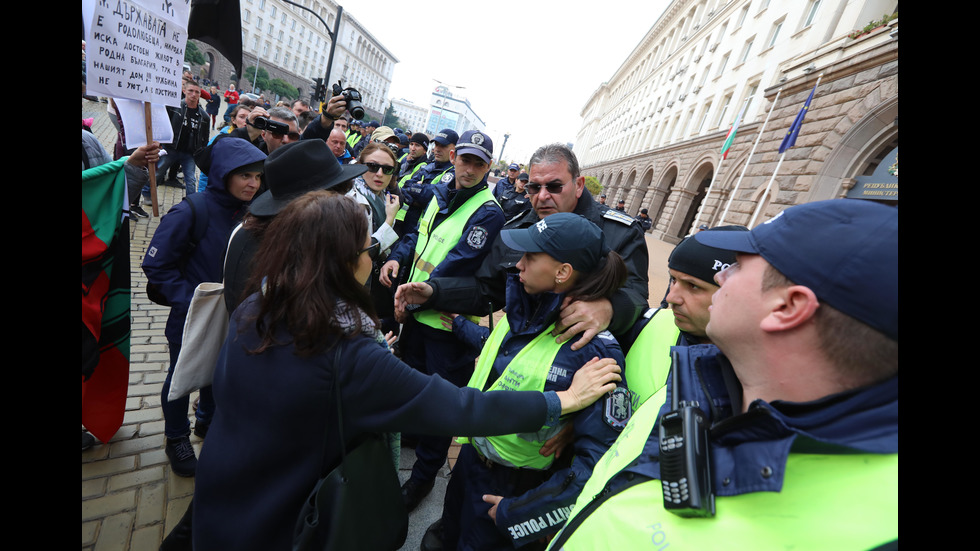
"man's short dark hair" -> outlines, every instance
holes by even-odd
[[[813,318],[822,350],[843,376],[867,384],[879,382],[898,373],[898,342],[888,337],[883,333],[821,301]],[[762,283],[762,292],[773,288],[791,286],[796,284],[772,266],[767,264]]]
[[[562,161],[566,162],[569,172],[574,180],[578,179],[580,172],[579,166],[577,158],[570,148],[562,144],[556,143],[542,146],[535,151],[528,164],[528,170],[536,164],[550,164]]]
[[[270,118],[275,118],[290,122],[296,122],[298,127],[299,122],[297,118],[290,108],[284,107],[274,107],[268,111]]]

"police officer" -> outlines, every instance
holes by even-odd
[[[443,513],[443,546],[447,549],[498,549],[521,547],[536,540],[559,531],[565,513],[574,502],[599,457],[614,442],[631,413],[628,388],[621,384],[615,391],[591,407],[535,434],[514,434],[469,439],[463,445],[448,485]],[[620,257],[605,247],[602,232],[596,225],[574,213],[558,213],[526,228],[504,231],[500,237],[512,248],[526,253],[519,262],[520,274],[509,274],[507,284],[508,310],[493,331],[477,326],[489,335],[469,386],[483,390],[566,389],[574,373],[594,357],[623,361],[622,350],[607,331],[579,350],[571,350],[571,342],[557,343],[549,335],[550,327],[557,319],[560,302],[586,288],[598,295],[608,294],[625,281],[626,269]],[[539,454],[542,443],[564,427],[574,428],[574,462]],[[462,317],[456,317],[453,326],[475,325]],[[521,528],[531,522],[537,524],[535,531]],[[430,546],[423,538],[422,550]],[[538,527],[538,519],[548,519]]]
[[[532,207],[525,215],[509,221],[506,229],[528,227],[556,212],[572,212],[582,215],[600,227],[605,235],[606,243],[622,257],[629,271],[627,283],[608,300],[574,303],[562,309],[562,315],[556,325],[556,336],[563,341],[581,335],[572,347],[578,348],[606,328],[617,337],[628,332],[647,306],[649,257],[642,229],[633,217],[597,203],[585,187],[585,179],[579,172],[577,157],[567,146],[558,143],[540,147],[531,157],[529,179],[526,188]],[[522,254],[498,240],[493,245],[491,252],[474,275],[454,277],[433,277],[423,285],[404,285],[397,290],[396,299],[430,308],[460,313],[485,315],[504,306],[505,273],[515,271]]]
[[[352,150],[363,137],[363,122],[357,118],[350,121],[347,141],[348,147]]]
[[[456,141],[454,136],[444,132],[436,137],[447,151],[454,170],[445,170],[444,182],[426,185],[432,193],[415,229],[400,239],[381,269],[379,282],[390,287],[401,266],[406,266],[406,281],[419,282],[442,275],[453,276],[473,273],[486,256],[504,223],[503,213],[493,197],[486,179],[492,158],[492,140],[480,131],[467,131]],[[404,324],[399,338],[402,361],[424,373],[437,374],[459,386],[466,386],[473,371],[476,352],[454,337],[450,329],[443,325],[444,311],[416,308],[413,312],[396,311],[396,318]],[[401,490],[409,512],[431,491],[438,470],[445,464],[451,437],[419,435],[412,474]]]
[[[366,124],[363,130],[363,139],[359,140],[356,144],[352,146],[352,156],[356,158],[358,157],[361,150],[368,143],[375,140],[372,135],[381,125],[378,121],[372,120]],[[394,133],[389,128],[389,132]]]
[[[712,294],[718,289],[713,277],[736,261],[734,252],[706,246],[689,236],[683,240],[673,249],[668,259],[669,288],[659,308],[649,308],[638,320],[629,333],[619,339],[626,356],[624,372],[634,398],[634,407],[638,407],[665,384],[670,364],[670,347],[711,343],[706,333]],[[749,231],[743,226],[723,226],[709,231]]]
[[[408,154],[402,162],[399,174],[398,186],[401,188],[422,168],[428,163],[427,156],[429,145],[429,138],[423,133],[415,133],[409,138],[408,149]]]
[[[652,227],[653,224],[651,219],[648,214],[648,209],[642,208],[637,218],[640,223],[644,231],[645,232],[649,231]]]
[[[493,192],[495,197],[499,199],[504,193],[515,188],[520,171],[520,166],[516,163],[511,163],[508,167],[507,177],[500,179],[496,184]]]
[[[506,220],[510,220],[517,216],[524,214],[527,210],[531,208],[530,201],[526,194],[525,187],[530,176],[526,173],[520,173],[515,182],[514,187],[506,190],[497,198],[504,212]]]
[[[432,196],[428,185],[436,183],[450,183],[453,178],[454,165],[451,156],[459,138],[458,134],[451,129],[442,129],[432,140],[433,147],[432,154],[432,161],[416,172],[415,176],[402,185],[403,206],[396,219],[396,231],[401,237],[414,230],[422,213]]]
[[[749,232],[700,231],[693,236],[701,244],[733,251],[738,261],[715,277],[721,288],[714,293],[707,333],[714,344],[677,348],[668,384],[635,413],[618,440],[596,466],[562,532],[549,545],[555,550],[631,549],[643,545],[653,549],[713,549],[723,542],[726,549],[898,549],[898,210],[865,200],[835,199],[792,206]],[[694,406],[709,429],[705,454],[697,454],[690,485],[707,489],[695,503],[674,496],[660,441],[660,424],[676,417],[671,407],[681,401]]]

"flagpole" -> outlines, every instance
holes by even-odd
[[[723,157],[719,161],[718,166],[713,175],[704,199],[699,206],[696,217],[689,229],[688,236],[694,233],[694,229],[698,228],[698,223],[700,219],[701,215],[713,188],[713,184],[718,174],[725,159]]]
[[[782,151],[780,158],[769,182],[761,197],[748,226],[750,228],[754,227],[757,218],[761,211],[781,164],[785,156],[786,151],[795,144],[795,139],[799,132],[806,113],[809,109],[810,103],[815,94],[824,73],[820,73],[818,78],[807,100],[788,131],[783,144],[779,147]],[[789,143],[785,142],[789,138]]]
[[[731,145],[727,143],[726,137],[726,145],[729,147],[722,150],[722,156],[714,172],[704,199],[699,206],[695,219],[689,231],[689,235],[693,234],[697,227],[706,204],[712,191],[714,182],[720,172],[723,162],[727,156],[727,152]],[[740,111],[729,132],[733,143],[734,139],[733,133],[737,131],[751,97],[745,99],[745,101]]]
[[[743,178],[752,157],[760,141],[768,122],[775,107],[782,90],[782,88],[779,88],[775,97],[774,97],[772,105],[762,126],[757,135],[756,139],[744,166],[727,202],[718,225],[723,225],[726,216],[730,206]]]
[[[766,196],[767,196],[781,164],[785,156],[785,151],[780,157],[775,169],[762,195],[750,221],[748,226],[751,230],[754,226],[757,218],[764,204]]]

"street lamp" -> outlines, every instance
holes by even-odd
[[[498,158],[498,162],[501,162],[503,159],[503,152],[510,135],[509,133],[505,133],[504,136],[504,140],[502,145],[500,151]]]
[[[336,43],[343,11],[343,7],[338,5],[334,28],[332,32],[324,20],[314,11],[304,6],[288,0],[281,0],[285,3],[292,5],[309,12],[315,16],[324,26],[331,40],[331,43],[326,71],[324,78],[324,83],[329,86],[330,75],[334,56]],[[322,103],[325,99],[325,96],[318,98]]]

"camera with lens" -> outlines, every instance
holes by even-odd
[[[354,119],[363,119],[365,114],[361,101],[361,95],[358,90],[351,87],[343,88],[340,80],[332,86],[333,96],[342,95],[346,103],[347,110]]]
[[[267,130],[271,132],[284,135],[289,133],[289,124],[271,120],[265,117],[256,117],[251,124],[253,127],[262,130]]]

